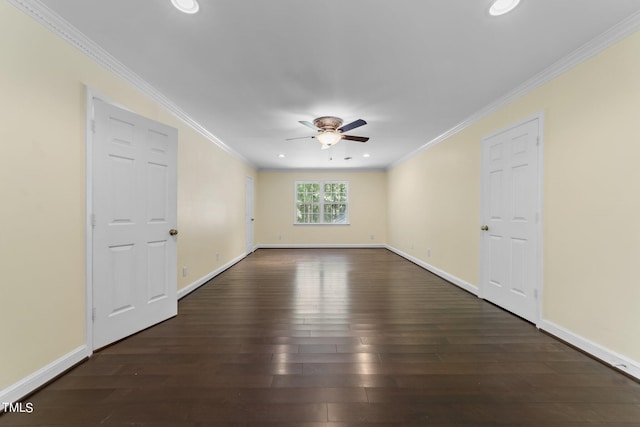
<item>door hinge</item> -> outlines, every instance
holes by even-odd
[[[94,227],[96,226],[96,216],[95,214],[91,214],[91,226]]]
[[[96,127],[95,120],[91,120],[91,125],[92,133],[96,134]]]
[[[536,146],[540,146],[540,140],[539,136],[537,137],[536,138]]]
[[[92,321],[95,321],[96,315],[96,309],[94,306],[92,309]]]
[[[535,299],[538,299],[538,290],[536,289],[534,289],[533,294]]]

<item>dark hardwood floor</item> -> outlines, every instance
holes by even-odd
[[[316,249],[298,250],[259,250],[179,302],[179,316],[100,351],[89,360],[25,400],[35,408],[32,414],[5,414],[0,417],[0,426],[28,425],[33,426],[147,426],[170,427],[205,426],[415,426],[640,426],[640,384],[538,331],[534,326],[456,287],[384,249]]]

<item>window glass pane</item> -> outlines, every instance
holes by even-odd
[[[329,223],[334,223],[333,205],[325,205],[324,210],[324,222]]]
[[[333,193],[325,191],[324,196],[324,201],[326,202],[330,202],[334,201],[334,197]]]

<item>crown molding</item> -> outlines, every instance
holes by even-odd
[[[38,0],[6,0],[11,4],[38,22],[98,64],[102,66],[118,77],[122,79],[159,104],[183,122],[227,153],[249,165],[255,168],[256,166],[246,158],[223,142],[158,90],[115,58],[85,35]]]
[[[289,173],[369,173],[386,172],[386,169],[382,167],[379,168],[260,168],[256,171],[261,172]]]
[[[387,168],[387,171],[401,164],[425,150],[447,139],[486,117],[498,111],[514,101],[556,78],[615,44],[623,39],[640,30],[640,11],[630,16],[561,59],[492,103],[479,110],[463,121],[411,152],[390,164]]]

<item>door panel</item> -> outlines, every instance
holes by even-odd
[[[504,213],[503,202],[503,170],[494,170],[490,172],[489,200],[490,198],[489,210],[490,208],[489,215],[492,221],[501,221]]]
[[[537,321],[537,288],[538,284],[537,271],[538,225],[536,221],[539,200],[538,155],[538,118],[483,140],[482,191],[482,224],[489,227],[481,232],[481,296],[530,321]]]
[[[501,262],[505,257],[503,240],[501,236],[493,235],[488,237],[489,243],[488,247],[490,259],[488,282],[491,285],[495,287],[501,288],[505,282],[504,273]]]
[[[112,270],[108,273],[109,281],[107,282],[111,290],[110,294],[111,298],[106,301],[108,309],[106,311],[109,316],[113,316],[124,311],[135,308],[135,283],[136,279],[135,258],[135,245],[129,244],[130,245],[110,246],[109,249],[111,261],[110,266]]]
[[[147,303],[152,303],[164,298],[168,298],[168,279],[166,271],[166,267],[169,261],[168,246],[165,240],[160,242],[152,242],[148,243],[147,254],[147,287],[148,291],[147,296]]]
[[[177,226],[177,130],[97,100],[94,105],[93,184],[93,298],[94,318],[93,322],[94,348],[98,348],[125,337],[175,315],[177,311],[176,238],[169,235],[169,230]]]

